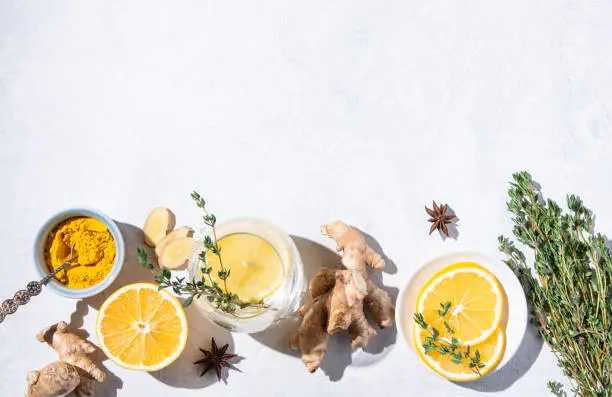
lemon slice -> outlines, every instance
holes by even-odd
[[[111,360],[120,366],[129,369],[147,371],[157,371],[171,364],[180,356],[186,345],[188,329],[186,316],[178,300],[165,290],[158,291],[157,285],[147,283],[139,283],[126,286],[113,293],[103,304],[99,311],[96,323],[96,333],[100,347]]]
[[[453,357],[450,355],[443,355],[437,351],[431,352],[426,354],[422,346],[424,339],[428,334],[417,325],[415,329],[415,342],[418,351],[421,358],[433,371],[446,378],[453,381],[462,382],[472,381],[484,376],[497,367],[503,357],[505,349],[505,331],[496,328],[490,338],[477,345],[470,346],[470,350],[472,357],[478,349],[480,356],[480,362],[485,365],[478,373],[469,367],[469,360],[465,359],[459,364],[452,362]],[[461,351],[465,351],[464,346]]]
[[[449,339],[453,336],[457,338],[465,345],[476,345],[488,339],[500,326],[502,315],[504,308],[503,292],[497,280],[493,274],[478,264],[471,262],[462,262],[447,267],[434,276],[423,288],[417,300],[417,312],[422,313],[426,322],[440,331],[441,337]],[[450,302],[452,306],[447,316],[442,319],[438,313],[442,302]],[[444,321],[448,323],[455,332],[452,336],[447,331]]]
[[[238,295],[241,300],[249,302],[257,302],[271,295],[283,284],[283,265],[280,257],[272,245],[262,238],[253,234],[243,233],[237,233],[222,237],[218,242],[222,252],[221,257],[224,268],[230,270],[230,276],[226,279],[228,291]],[[209,251],[206,256],[208,265],[213,268],[212,275],[220,286],[224,285],[217,275],[221,268],[218,256]]]

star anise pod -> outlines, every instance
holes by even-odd
[[[198,365],[202,364],[205,366],[203,371],[200,376],[204,376],[209,370],[214,368],[219,382],[221,381],[221,370],[223,367],[236,369],[233,365],[228,362],[228,360],[235,358],[237,354],[226,354],[229,344],[225,344],[223,347],[219,348],[218,347],[213,336],[211,346],[211,350],[199,349],[204,355],[204,357],[193,364]]]
[[[439,206],[433,200],[433,209],[425,208],[427,212],[431,217],[428,221],[432,223],[429,233],[430,234],[437,229],[442,233],[449,237],[448,229],[446,225],[451,223],[452,218],[453,219],[457,217],[455,215],[447,214],[448,205],[446,204]]]

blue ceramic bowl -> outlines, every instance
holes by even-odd
[[[69,298],[80,299],[92,296],[101,292],[111,285],[120,272],[124,262],[125,251],[124,240],[118,227],[114,221],[103,213],[97,210],[84,208],[75,208],[62,211],[51,218],[43,225],[36,237],[34,248],[34,257],[36,268],[42,279],[49,274],[45,258],[45,247],[47,240],[49,234],[59,223],[69,218],[78,217],[89,217],[94,218],[102,222],[108,229],[112,235],[115,243],[116,252],[114,264],[110,272],[103,281],[89,288],[78,289],[68,288],[52,278],[48,283],[47,287],[57,294]]]

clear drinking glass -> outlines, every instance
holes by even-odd
[[[233,332],[252,333],[261,331],[289,316],[297,310],[305,293],[305,279],[302,261],[296,246],[292,239],[283,230],[265,221],[251,218],[241,218],[220,223],[215,226],[218,240],[232,234],[251,234],[261,238],[268,242],[275,250],[282,262],[283,280],[281,286],[271,295],[264,299],[263,306],[252,306],[237,310],[230,314],[217,310],[204,296],[193,303],[201,313],[215,323]],[[188,268],[188,278],[198,280],[202,278],[201,269],[203,264],[198,256],[203,247],[200,243],[190,262]]]

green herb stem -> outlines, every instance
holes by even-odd
[[[567,211],[563,211],[558,204],[551,200],[544,200],[538,186],[527,172],[520,172],[513,175],[513,181],[509,190],[508,209],[512,216],[516,241],[534,250],[534,260],[532,264],[528,264],[525,256],[510,239],[500,236],[499,241],[500,250],[505,253],[508,266],[517,274],[533,311],[538,330],[556,356],[564,374],[570,378],[574,393],[581,396],[612,396],[612,331],[608,320],[612,314],[612,307],[609,303],[612,298],[612,256],[602,235],[593,231],[594,216],[578,196],[572,195],[566,197]],[[556,382],[549,382],[549,388],[555,396],[565,395]]]
[[[438,329],[429,325],[425,320],[422,313],[416,313],[414,316],[414,322],[431,336],[424,338],[423,347],[426,354],[436,351],[443,355],[449,355],[452,357],[451,362],[457,365],[463,364],[467,362],[469,366],[477,375],[481,376],[480,370],[486,366],[481,361],[480,351],[477,349],[472,353],[470,345],[464,345],[460,340],[453,336],[450,340],[446,338],[441,337]],[[445,319],[449,313],[451,306],[451,302],[442,302],[440,305],[441,309],[437,310],[438,316],[444,320],[443,322],[448,334],[455,335],[455,331]]]
[[[137,247],[138,259],[141,265],[153,272],[154,281],[159,285],[159,289],[171,288],[177,295],[186,296],[183,302],[183,307],[189,306],[196,299],[204,297],[219,310],[232,314],[239,308],[244,308],[249,306],[266,307],[262,302],[242,302],[239,297],[228,289],[227,280],[231,274],[230,270],[225,268],[222,261],[221,248],[218,243],[216,228],[216,216],[207,210],[205,201],[195,190],[191,195],[197,206],[204,212],[203,219],[204,223],[211,228],[212,238],[208,235],[204,237],[202,250],[199,255],[199,259],[203,266],[201,270],[201,279],[188,282],[183,278],[172,279],[170,270],[163,268],[159,271],[155,271],[156,267],[148,261],[147,251],[142,247]],[[218,257],[220,268],[217,273],[218,278],[224,283],[222,289],[211,275],[213,269],[206,261],[208,250]]]

